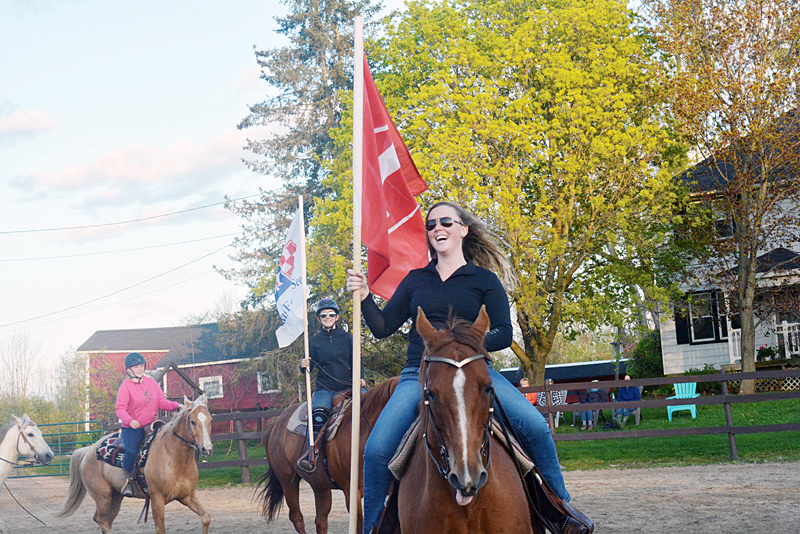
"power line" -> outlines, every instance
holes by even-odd
[[[84,229],[104,227],[133,223],[156,219],[195,211],[224,204],[225,202],[216,203],[164,214],[141,218],[123,221],[90,225],[67,227],[22,230],[0,231],[0,235],[45,232]],[[233,202],[259,196],[260,194],[257,194],[230,200]]]
[[[139,286],[143,284],[166,275],[219,252],[231,245],[225,245],[217,250],[190,261],[180,266],[167,271],[127,287],[82,303],[68,307],[63,309],[27,319],[1,325],[0,328],[8,327],[36,320],[54,315],[78,308],[86,305],[112,296]]]
[[[110,251],[65,255],[44,257],[22,258],[0,259],[0,262],[13,262],[32,261],[58,259],[91,256],[112,254],[126,252],[160,248],[185,244],[239,235],[239,233],[230,233],[209,237],[173,243],[134,248]]]
[[[37,327],[77,317],[109,308],[147,296],[166,290],[191,281],[209,274],[214,274],[216,271],[211,270],[170,285],[120,301],[90,310],[40,323],[31,326]]]

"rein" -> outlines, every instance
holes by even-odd
[[[430,407],[427,368],[423,388],[423,403],[425,407],[425,420],[423,428],[423,436],[428,453],[441,476],[447,480],[448,474],[451,470],[450,456],[444,443]],[[495,396],[494,389],[492,386],[489,414],[484,429],[483,441],[481,447],[481,457],[487,471],[491,455],[491,433],[490,428],[494,410]],[[485,355],[481,354],[476,355],[460,361],[443,357],[425,356],[425,362],[431,362],[444,363],[460,369],[470,362],[486,359]],[[435,456],[428,441],[427,430],[429,426],[429,421],[432,421],[432,425],[439,448],[439,454],[445,465],[440,463]]]
[[[16,446],[17,454],[22,454],[19,450],[19,442],[21,438],[36,455],[36,450],[24,434],[24,428],[29,425],[25,425],[22,429],[20,429],[18,434]],[[0,457],[0,461],[2,461],[12,465],[34,465],[37,461],[29,461],[25,463],[20,464],[20,461],[12,462],[4,458]]]
[[[195,451],[196,458],[200,453],[200,448],[197,444],[196,440],[192,431],[190,427],[191,422],[190,418],[192,411],[196,408],[191,408],[193,409],[186,413],[186,430],[192,438],[192,442],[190,442],[183,437],[179,435],[174,428],[172,432],[174,436],[175,436]]]

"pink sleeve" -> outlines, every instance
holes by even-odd
[[[180,409],[183,405],[177,402],[168,400],[159,385],[156,383],[158,390],[158,406],[161,410],[170,411],[174,411]]]
[[[127,412],[130,395],[125,385],[124,380],[118,392],[115,408],[115,412],[122,422],[123,426],[129,427],[133,417]]]

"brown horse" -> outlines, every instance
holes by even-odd
[[[435,330],[419,308],[416,325],[426,347],[426,354],[420,372],[422,395],[420,410],[423,425],[412,454],[406,466],[398,491],[399,530],[404,534],[427,533],[532,533],[531,515],[522,480],[510,455],[491,435],[489,425],[494,403],[494,393],[486,362],[487,355],[483,339],[489,327],[489,319],[483,307],[474,324],[458,319],[453,320],[445,330]]]
[[[316,511],[315,524],[317,534],[327,533],[329,515],[332,503],[332,489],[340,488],[344,493],[346,505],[349,509],[350,467],[350,446],[352,422],[352,404],[348,404],[341,415],[341,422],[334,438],[325,444],[325,454],[327,458],[327,473],[322,464],[322,455],[312,476],[296,470],[297,459],[306,452],[307,438],[291,432],[287,429],[288,421],[299,404],[288,407],[274,422],[267,437],[266,450],[269,466],[268,470],[259,480],[256,490],[262,503],[263,514],[270,522],[277,516],[284,498],[289,509],[289,518],[298,534],[306,534],[305,525],[299,503],[299,484],[301,476],[310,484],[314,493]],[[360,457],[363,458],[364,445],[371,429],[397,385],[398,378],[391,378],[374,387],[362,397],[362,410],[360,430]],[[358,528],[360,533],[362,521],[362,509],[359,501],[358,518]],[[318,449],[325,434],[324,428],[317,440]],[[364,470],[362,462],[359,470]]]
[[[157,534],[166,533],[164,520],[165,504],[177,500],[199,515],[203,526],[203,534],[208,534],[210,518],[199,501],[196,490],[198,479],[198,471],[195,456],[196,451],[206,457],[212,453],[211,434],[211,415],[207,407],[207,398],[203,395],[194,402],[185,401],[184,406],[172,419],[159,430],[151,445],[144,471],[152,506],[152,513]],[[70,485],[65,503],[57,515],[64,517],[72,515],[83,501],[87,490],[96,503],[96,511],[93,518],[104,534],[111,532],[112,524],[118,513],[123,499],[121,492],[126,483],[126,476],[122,468],[112,466],[96,458],[96,450],[101,440],[93,445],[79,449],[73,453],[70,463]],[[136,498],[146,497],[137,484]]]

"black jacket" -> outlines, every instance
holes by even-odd
[[[406,367],[419,367],[424,350],[424,343],[416,329],[417,308],[421,307],[430,323],[437,328],[443,328],[451,315],[473,322],[477,319],[481,306],[485,304],[490,321],[490,329],[484,340],[487,351],[498,351],[510,346],[513,338],[508,297],[498,277],[493,273],[470,262],[456,270],[446,281],[442,281],[436,269],[436,259],[423,268],[413,270],[408,273],[384,308],[380,310],[370,295],[362,304],[364,319],[375,337],[379,339],[387,337],[395,332],[411,317],[412,323],[409,333],[409,342]]]
[[[328,331],[324,329],[309,341],[309,355],[311,362],[310,370],[318,369],[315,385],[315,390],[324,389],[337,392],[350,389],[352,382],[352,359],[353,345],[352,336],[337,327]]]

